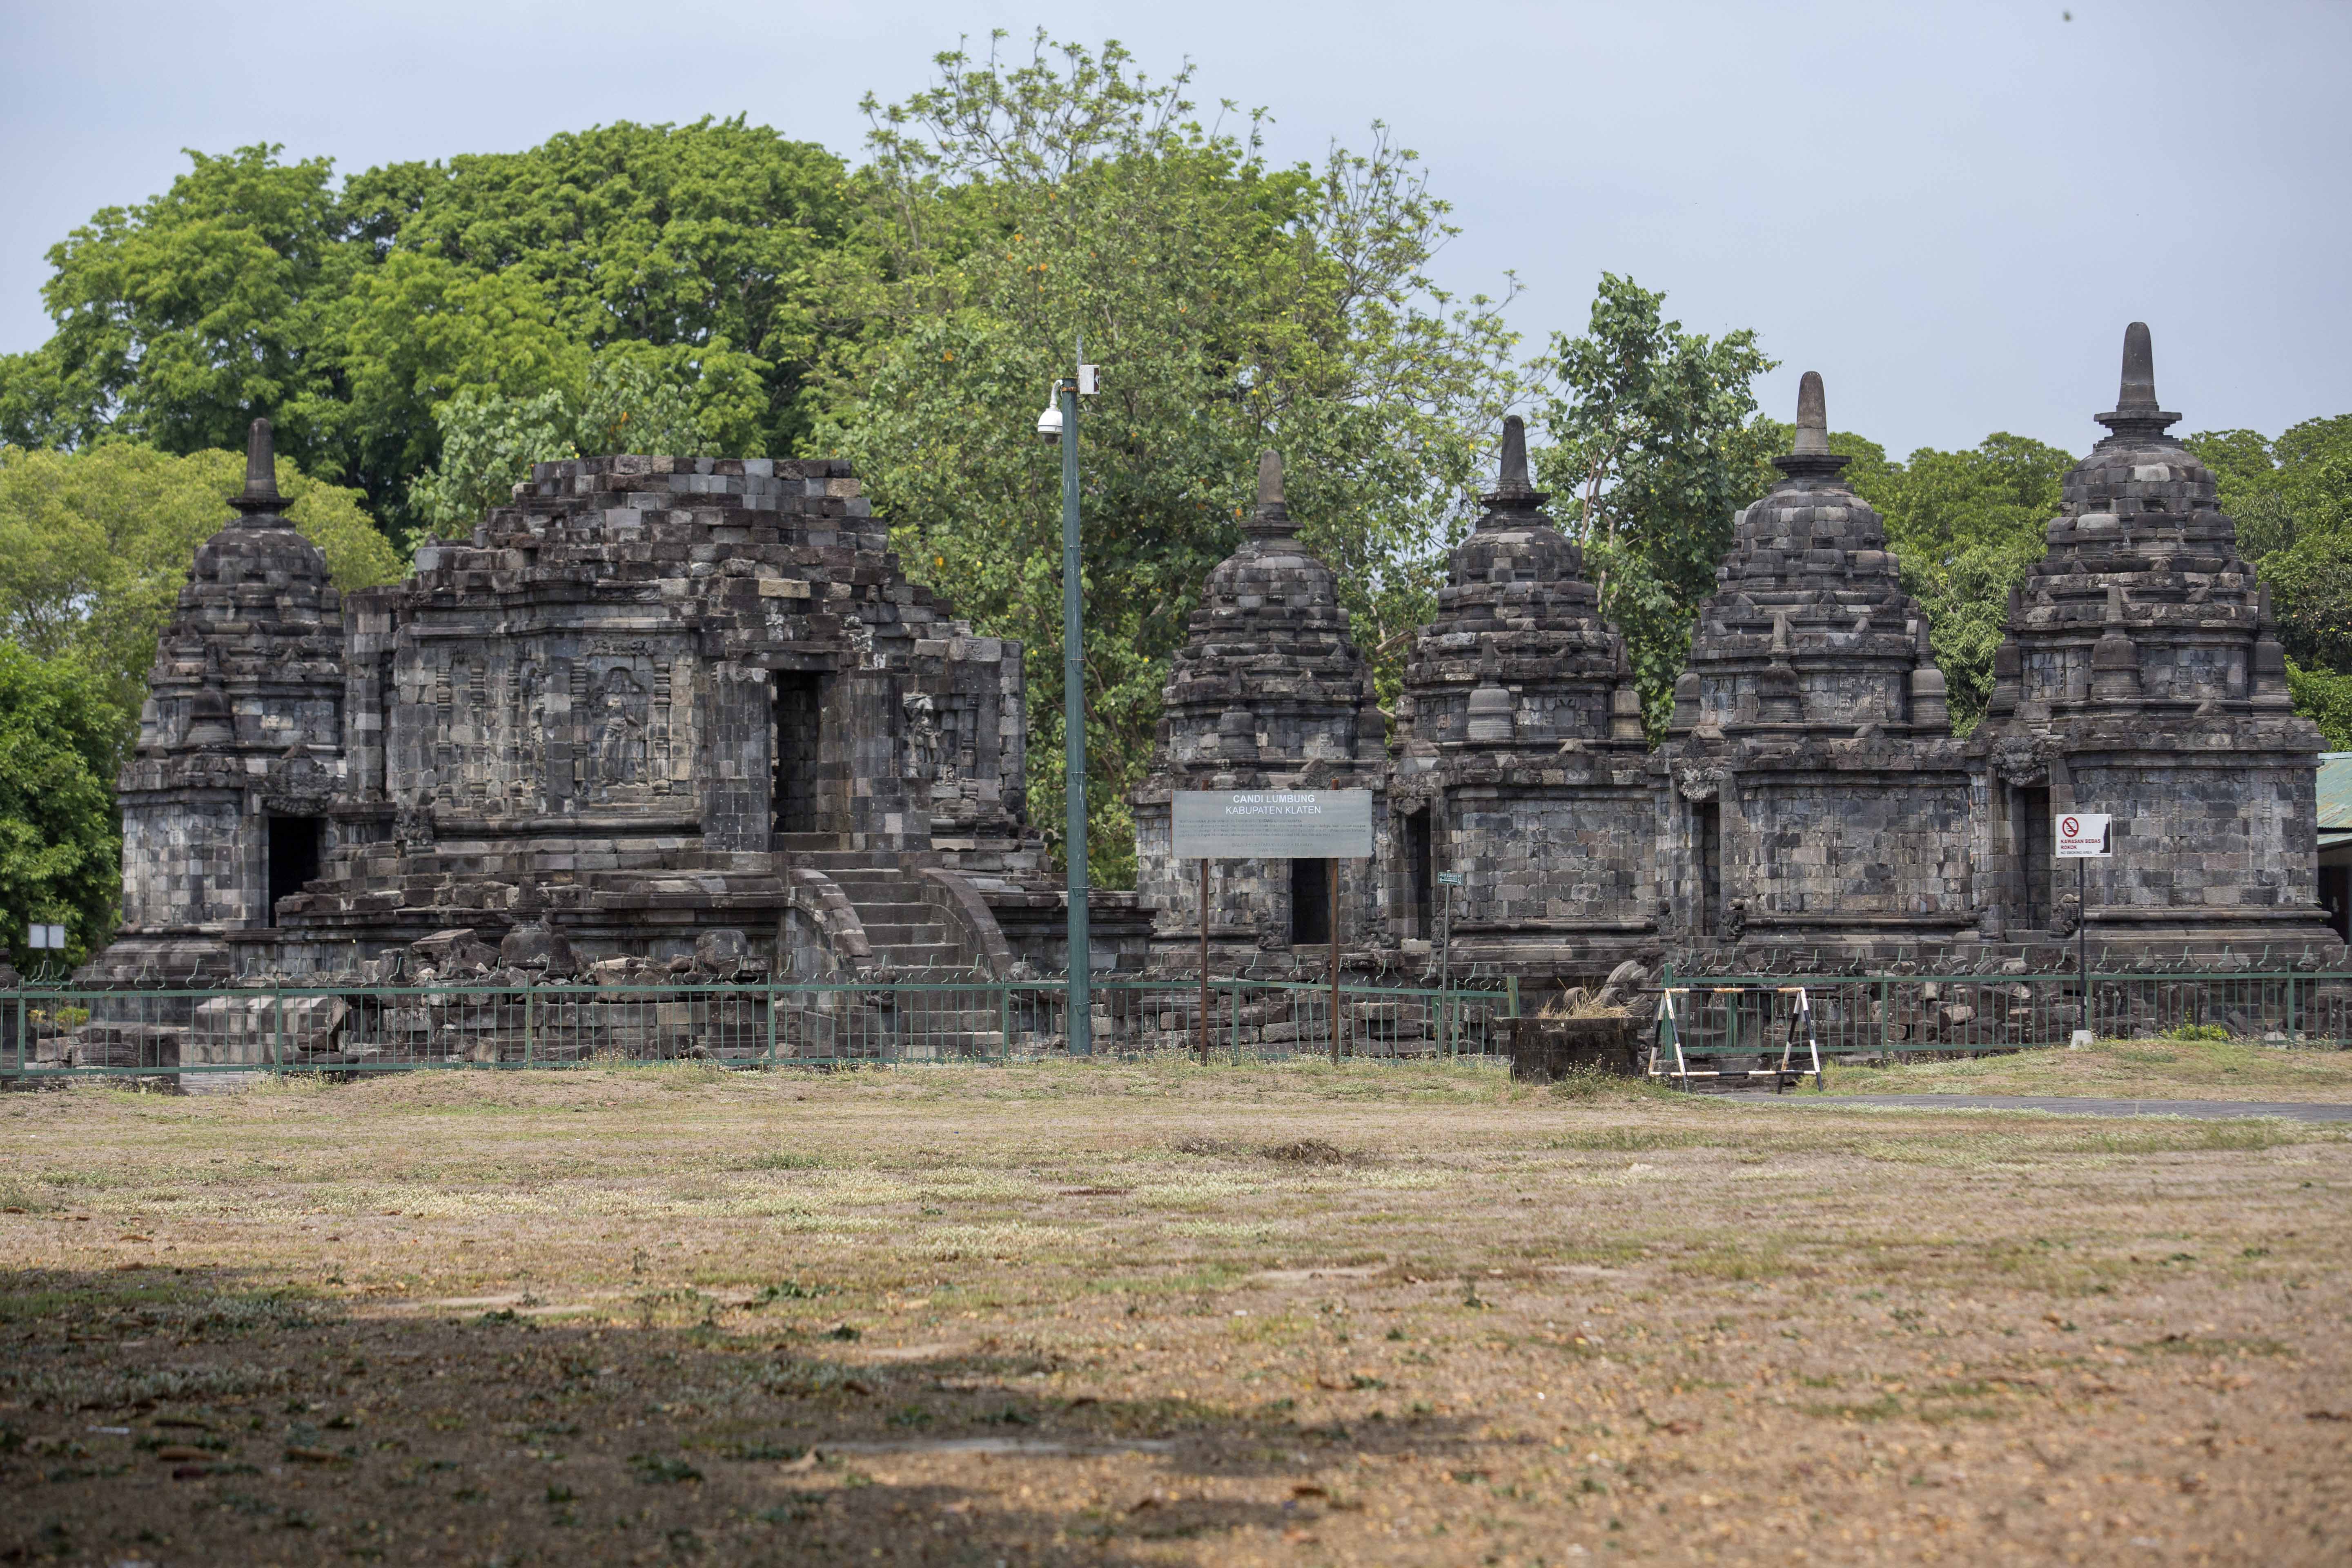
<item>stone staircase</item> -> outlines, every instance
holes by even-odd
[[[901,1058],[917,1059],[995,1055],[1006,1045],[1000,1001],[951,936],[940,910],[925,899],[915,871],[895,854],[843,849],[831,835],[779,835],[779,847],[790,853],[793,866],[820,871],[838,888],[856,910],[870,945],[875,964],[895,981],[958,989],[876,993],[873,1005],[888,1015],[874,1022],[896,1036]]]

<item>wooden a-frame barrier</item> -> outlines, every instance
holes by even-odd
[[[1675,1079],[1687,1091],[1696,1079],[1771,1079],[1776,1094],[1810,1073],[1818,1089],[1826,1087],[1808,991],[1803,986],[1668,986],[1664,990],[1647,1069],[1650,1078]],[[1757,994],[1794,995],[1777,1066],[1729,1070],[1692,1067],[1685,1052],[1677,999],[1698,994],[1731,997],[1728,1044],[1705,1053],[1717,1059],[1744,1051],[1738,1039],[1739,1015],[1736,998]],[[1794,1056],[1801,1030],[1810,1066],[1795,1066]],[[1759,1056],[1769,1056],[1769,1039],[1759,1037],[1754,1048]],[[1670,1049],[1673,1065],[1669,1070],[1664,1062]],[[1769,1010],[1763,1026],[1769,1031]]]

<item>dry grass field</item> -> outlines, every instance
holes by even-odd
[[[1678,1099],[1643,1089],[1530,1090],[1478,1068],[1304,1065],[1253,1069],[1111,1065],[732,1076],[690,1068],[425,1076],[183,1098],[96,1088],[0,1097],[0,1560],[161,1563],[2341,1563],[2352,1558],[2352,1133],[2266,1121],[2105,1121]]]
[[[2077,1050],[2040,1049],[1972,1058],[1916,1058],[1888,1068],[1832,1068],[1828,1090],[1831,1094],[1929,1093],[2085,1096],[2147,1099],[2352,1102],[2352,1050],[2284,1049],[2236,1040],[2106,1040]]]

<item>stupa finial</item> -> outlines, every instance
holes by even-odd
[[[1527,526],[1529,521],[1544,521],[1538,515],[1549,494],[1535,489],[1530,481],[1524,423],[1520,416],[1511,415],[1504,422],[1496,489],[1482,497],[1488,510],[1481,526],[1508,518],[1510,526]]]
[[[1244,532],[1253,536],[1286,536],[1295,533],[1296,526],[1290,518],[1284,498],[1284,477],[1282,461],[1278,453],[1268,448],[1262,452],[1259,464],[1255,511],[1244,529]]]
[[[1806,371],[1801,378],[1792,451],[1771,459],[1778,469],[1793,480],[1834,479],[1852,459],[1832,453],[1828,441],[1824,382],[1818,372]]]
[[[1829,454],[1824,384],[1818,372],[1807,371],[1801,379],[1793,448],[1794,454],[1807,456]]]
[[[1282,455],[1277,451],[1262,451],[1258,456],[1258,508],[1242,526],[1242,532],[1252,538],[1288,538],[1299,529],[1291,519],[1291,509],[1282,503]]]
[[[230,500],[231,506],[250,520],[278,518],[283,500],[276,482],[272,423],[267,418],[255,418],[249,426],[247,470],[243,492]]]
[[[2169,426],[2180,419],[2180,415],[2160,409],[2154,386],[2152,337],[2147,323],[2136,321],[2127,325],[2124,342],[2120,386],[2116,406],[2112,412],[2095,416],[2116,436],[2147,438],[2162,437]]]

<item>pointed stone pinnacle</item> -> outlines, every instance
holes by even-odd
[[[1259,468],[1256,509],[1244,527],[1244,533],[1254,537],[1283,537],[1296,532],[1296,527],[1288,514],[1283,493],[1283,466],[1278,454],[1270,449],[1262,452]]]
[[[1477,526],[1521,527],[1549,521],[1540,511],[1549,495],[1534,489],[1530,481],[1524,422],[1517,415],[1506,417],[1499,457],[1499,472],[1496,489],[1482,497],[1488,510]]]
[[[2116,412],[2131,414],[2147,414],[2157,412],[2158,405],[2154,388],[2151,335],[2146,322],[2133,321],[2127,326],[2124,344],[2121,382]]]
[[[277,516],[283,500],[276,484],[271,421],[266,418],[255,418],[249,426],[247,474],[242,492],[229,500],[232,507],[248,518],[268,518]]]
[[[1502,445],[1498,492],[1524,491],[1531,488],[1529,484],[1524,423],[1520,416],[1513,414],[1505,420]]]
[[[1791,451],[1772,458],[1773,465],[1791,479],[1837,482],[1837,477],[1852,459],[1832,453],[1829,446],[1824,384],[1818,372],[1808,371],[1801,377],[1796,424]]]
[[[244,493],[247,500],[278,500],[276,482],[272,425],[267,418],[256,418],[249,427],[247,475]]]
[[[2146,322],[2129,322],[2125,337],[2120,390],[2116,410],[2095,417],[2117,437],[2166,439],[2165,431],[2181,416],[2160,409],[2155,393],[2151,333]]]
[[[1257,496],[1257,506],[1261,510],[1284,507],[1282,462],[1278,454],[1270,449],[1262,452],[1259,468]]]
[[[1801,456],[1822,456],[1829,453],[1823,381],[1818,372],[1807,371],[1801,379],[1793,452]]]

